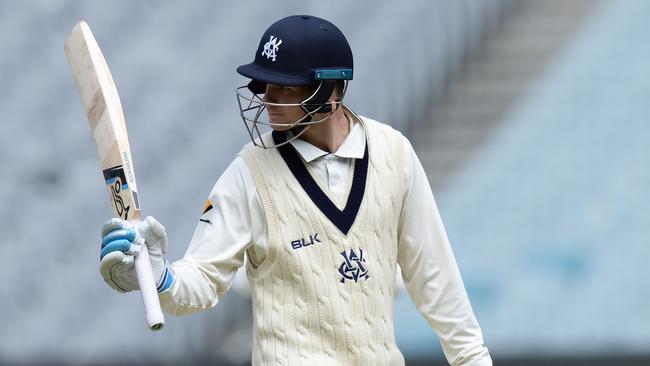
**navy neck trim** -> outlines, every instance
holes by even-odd
[[[281,145],[278,149],[282,157],[296,179],[312,201],[320,210],[343,234],[347,235],[355,220],[363,199],[365,190],[368,171],[368,146],[366,141],[365,151],[363,158],[356,160],[353,175],[353,181],[351,189],[345,208],[341,211],[320,188],[307,169],[299,155],[291,144]],[[286,134],[273,131],[272,136],[276,145],[286,141]]]

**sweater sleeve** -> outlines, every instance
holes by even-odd
[[[245,252],[249,249],[255,251],[258,257],[264,257],[267,245],[265,239],[266,223],[261,203],[248,168],[242,158],[237,157],[218,180],[211,191],[184,257],[171,265],[175,281],[168,290],[160,294],[161,305],[167,313],[178,316],[212,308],[230,287],[237,271],[244,264]]]

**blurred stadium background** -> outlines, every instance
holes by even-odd
[[[0,117],[0,160],[5,176],[0,182],[0,365],[208,364],[241,365],[249,363],[251,331],[250,303],[244,291],[231,291],[214,310],[183,318],[168,317],[166,330],[157,334],[146,330],[138,294],[116,295],[102,281],[97,270],[99,227],[110,213],[84,113],[63,53],[63,43],[76,21],[87,19],[103,49],[119,89],[129,128],[143,209],[166,225],[170,238],[169,259],[182,257],[205,199],[214,182],[248,138],[238,116],[233,89],[246,82],[234,72],[237,65],[250,61],[263,30],[272,22],[288,14],[307,13],[327,18],[344,30],[355,52],[355,80],[351,83],[348,102],[357,112],[389,123],[410,136],[427,171],[473,305],[496,365],[650,365],[650,146],[650,2],[642,0],[541,0],[331,1],[218,2],[126,1],[0,1]],[[396,333],[409,364],[444,364],[436,337],[404,293],[396,299]]]

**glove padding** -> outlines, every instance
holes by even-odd
[[[120,292],[127,292],[134,291],[139,289],[134,263],[134,257],[142,248],[142,244],[146,243],[153,273],[157,286],[166,276],[166,265],[163,256],[166,252],[167,246],[167,239],[165,228],[155,219],[149,216],[140,222],[130,221],[114,218],[104,224],[102,231],[102,236],[100,272],[106,283],[114,289]]]

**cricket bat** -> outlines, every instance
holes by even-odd
[[[114,81],[103,55],[86,21],[81,21],[75,26],[65,44],[64,49],[85,109],[101,163],[101,167],[113,210],[114,217],[137,221],[141,220],[141,215],[134,169],[123,111]],[[146,319],[150,330],[160,330],[164,325],[164,317],[161,310],[146,245],[142,244],[142,248],[135,258],[135,269],[144,304]]]

